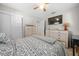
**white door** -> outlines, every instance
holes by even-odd
[[[2,33],[6,33],[8,37],[9,38],[13,39],[22,38],[22,17],[18,15],[12,15],[8,13],[2,12],[0,12],[0,32]]]
[[[11,18],[11,30],[12,38],[15,39],[22,38],[22,17],[18,15],[12,15]]]

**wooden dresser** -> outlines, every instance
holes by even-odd
[[[27,36],[31,36],[35,34],[36,34],[36,26],[34,25],[26,25],[25,28],[25,32],[24,30],[25,36],[26,37]]]
[[[55,38],[56,39],[61,41],[65,46],[66,47],[68,47],[68,31],[63,31],[51,30],[47,30],[46,32],[46,36]]]

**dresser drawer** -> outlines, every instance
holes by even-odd
[[[62,42],[64,42],[62,43],[66,46],[64,47],[68,47],[68,31],[53,31],[51,30],[47,33],[46,33],[48,36],[56,39]]]

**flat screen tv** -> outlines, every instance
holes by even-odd
[[[58,15],[58,16],[48,18],[48,25],[58,24],[62,24],[62,15]]]

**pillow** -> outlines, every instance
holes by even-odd
[[[7,44],[5,42],[1,41],[0,40],[0,44]]]
[[[9,39],[5,33],[0,33],[0,55],[3,56],[12,56],[15,52],[15,47],[12,43],[10,39]]]
[[[8,39],[6,34],[4,33],[0,33],[0,42],[6,42]]]
[[[51,37],[48,37],[44,36],[46,37],[42,36],[34,35],[32,36],[42,40],[53,43],[57,40]]]

